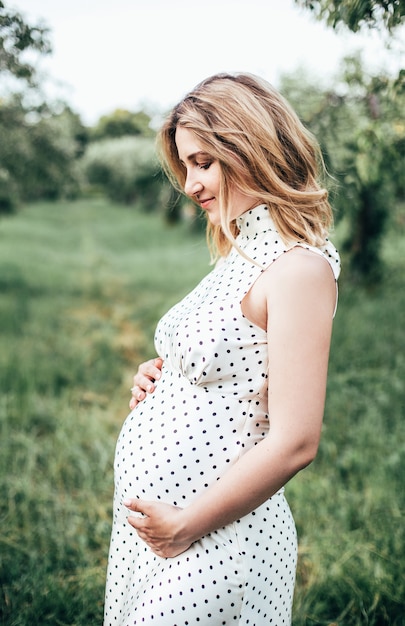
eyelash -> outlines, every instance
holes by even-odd
[[[197,164],[198,168],[204,170],[208,170],[212,163],[210,162],[202,164]]]

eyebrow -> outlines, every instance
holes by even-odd
[[[187,156],[186,160],[190,162],[191,161],[195,160],[197,157],[202,156],[208,156],[210,155],[206,152],[201,150]],[[182,163],[184,166],[185,164],[183,160],[179,158],[181,164]]]

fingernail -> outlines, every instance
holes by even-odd
[[[123,501],[123,505],[127,507],[131,506],[131,500],[129,499],[124,499]]]
[[[153,390],[153,385],[149,385],[148,384],[147,389],[148,392],[152,392]]]

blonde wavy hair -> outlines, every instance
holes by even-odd
[[[229,218],[231,207],[229,203],[230,192],[235,189],[257,200],[257,204],[266,204],[281,236],[287,244],[300,240],[319,247],[324,243],[332,223],[332,214],[327,191],[320,183],[320,176],[325,170],[319,146],[315,138],[303,125],[290,105],[273,86],[263,79],[248,73],[225,74],[221,73],[208,78],[199,84],[175,106],[164,123],[158,135],[158,146],[164,170],[175,187],[184,194],[186,171],[179,158],[175,141],[176,127],[183,126],[193,132],[205,151],[219,162],[221,174],[219,198],[221,226],[212,226],[207,219],[207,238],[213,259],[227,254],[235,242],[238,231],[236,221]]]

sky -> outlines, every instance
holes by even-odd
[[[215,73],[225,71],[248,71],[262,76],[276,86],[281,74],[305,71],[322,83],[331,81],[338,70],[341,59],[347,54],[360,50],[367,69],[393,71],[404,62],[404,45],[398,42],[391,53],[386,52],[381,38],[376,31],[353,34],[345,29],[337,33],[314,19],[311,13],[299,7],[291,0],[10,0],[7,5],[20,11],[30,24],[41,22],[49,27],[53,54],[40,62],[40,71],[46,75],[46,93],[51,97],[64,99],[87,125],[95,124],[100,117],[120,108],[136,111],[161,112],[170,108],[201,80]],[[405,30],[401,28],[401,40],[405,41]]]

